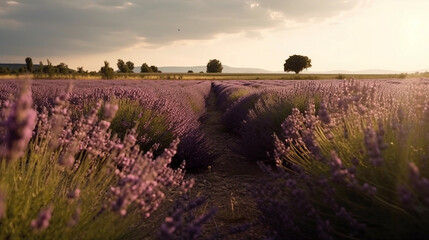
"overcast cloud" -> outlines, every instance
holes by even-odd
[[[359,0],[229,0],[127,0],[123,1],[112,0],[0,0],[0,54],[7,55],[51,56],[106,52],[129,47],[142,42],[158,47],[169,44],[178,40],[191,40],[209,39],[220,33],[249,33],[249,36],[256,31],[283,26],[286,21],[299,22],[307,22],[313,20],[321,20],[335,16],[345,11],[352,9],[358,4]]]

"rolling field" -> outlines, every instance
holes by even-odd
[[[429,78],[398,78],[391,76],[361,76],[367,79],[339,80],[334,76],[299,76],[311,80],[281,79],[288,75],[245,75],[173,74],[166,80],[152,79],[76,80],[54,79],[0,79],[0,239],[426,239],[429,235],[427,225],[429,218]]]

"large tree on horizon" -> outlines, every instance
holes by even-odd
[[[284,71],[287,72],[292,71],[296,73],[297,74],[303,70],[312,67],[311,62],[311,58],[310,60],[307,56],[297,55],[291,55],[286,61],[285,59],[284,67]]]
[[[218,60],[217,59],[213,59],[209,61],[207,65],[207,71],[205,72],[210,73],[221,73],[223,69],[222,63]]]

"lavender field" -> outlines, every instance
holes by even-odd
[[[0,239],[318,239],[428,239],[429,214],[429,79],[414,79],[320,80],[316,81],[294,80],[240,80],[220,81],[172,80],[80,80],[0,79]]]

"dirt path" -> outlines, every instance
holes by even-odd
[[[208,200],[206,204],[208,208],[217,207],[218,211],[216,215],[206,227],[207,232],[216,232],[214,231],[228,232],[230,227],[252,222],[258,217],[259,213],[252,197],[248,193],[245,185],[254,183],[264,176],[256,163],[247,161],[246,159],[232,150],[238,141],[237,136],[227,132],[221,122],[222,112],[216,106],[216,97],[212,91],[208,100],[207,113],[201,118],[201,126],[208,138],[215,152],[219,156],[215,161],[213,166],[203,173],[191,175],[196,181],[196,185],[192,190],[192,194],[198,196],[207,196]],[[260,236],[262,231],[261,227],[255,227],[243,233],[230,236],[228,239],[249,239]]]

